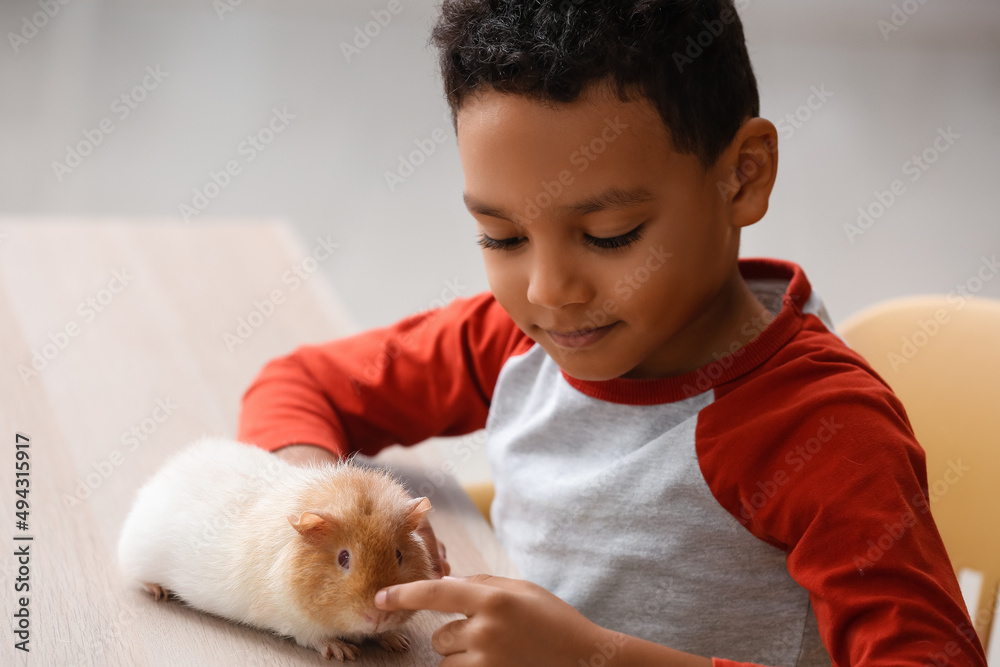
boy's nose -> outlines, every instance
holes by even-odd
[[[584,277],[572,263],[564,260],[558,261],[549,257],[539,257],[531,271],[527,293],[527,300],[535,305],[552,309],[556,309],[573,304],[586,303],[589,299],[587,282]]]

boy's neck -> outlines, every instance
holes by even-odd
[[[659,350],[655,358],[650,358],[639,367],[624,374],[624,378],[642,379],[672,377],[696,370],[734,352],[756,338],[773,317],[750,290],[736,266],[733,272],[708,306],[670,340],[668,350]]]

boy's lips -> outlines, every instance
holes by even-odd
[[[615,322],[598,328],[590,328],[566,332],[544,329],[555,343],[561,347],[572,348],[581,348],[595,343],[606,335],[618,322]]]

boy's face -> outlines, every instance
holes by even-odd
[[[718,183],[726,178],[718,165],[705,171],[695,155],[676,153],[661,119],[646,98],[624,104],[592,87],[574,103],[553,108],[520,96],[487,91],[468,99],[457,114],[458,146],[465,176],[465,200],[479,231],[491,239],[513,242],[508,249],[482,249],[491,291],[519,328],[539,344],[571,376],[586,380],[605,380],[617,377],[665,377],[701,366],[707,350],[727,348],[718,332],[732,332],[733,298],[737,298],[739,227],[731,223],[730,206],[720,194]],[[639,197],[601,199],[613,188],[620,193],[644,191]],[[563,337],[557,334],[592,329],[596,335]]]

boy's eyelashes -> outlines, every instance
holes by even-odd
[[[643,237],[642,230],[644,222],[627,233],[615,237],[607,238],[595,237],[584,233],[584,243],[605,250],[623,250],[637,242]],[[522,245],[526,237],[516,237],[508,239],[495,239],[484,233],[480,233],[477,242],[483,248],[492,250],[511,251]]]

